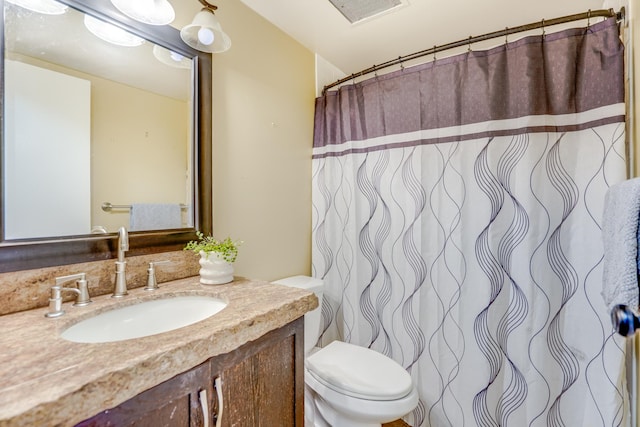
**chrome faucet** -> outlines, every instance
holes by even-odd
[[[75,274],[55,278],[55,285],[51,287],[51,296],[49,299],[49,312],[44,315],[48,318],[58,317],[66,313],[62,309],[62,291],[69,291],[77,294],[74,306],[85,306],[92,302],[89,295],[87,282],[85,273]],[[61,284],[72,280],[76,280],[77,288],[62,287]]]
[[[114,291],[112,297],[118,298],[127,295],[126,270],[125,252],[129,250],[129,240],[127,231],[125,227],[120,227],[118,232],[117,251],[116,271]]]

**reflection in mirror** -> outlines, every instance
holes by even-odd
[[[105,23],[68,7],[63,14],[52,15],[35,12],[5,1],[4,110],[4,240],[85,235],[91,233],[113,233],[122,225],[132,231],[194,227],[193,148],[193,61],[117,28],[132,43],[105,41],[112,33],[95,27]]]
[[[191,78],[186,80],[192,99],[188,107],[189,122],[186,126],[190,141],[188,148],[186,173],[191,175],[188,185],[183,177],[178,180],[186,187],[187,219],[193,221],[193,227],[132,232],[129,237],[129,257],[181,250],[187,242],[196,239],[196,229],[210,235],[212,228],[212,182],[211,178],[212,142],[211,114],[212,66],[211,54],[200,52],[187,46],[181,39],[179,30],[167,25],[146,25],[131,19],[116,10],[109,0],[57,0],[69,8],[99,18],[144,39],[147,49],[150,41],[186,58],[186,62],[176,55],[170,55],[174,62],[186,63],[190,69],[173,71],[191,74]],[[27,238],[7,238],[5,230],[8,204],[5,184],[6,148],[3,142],[0,166],[0,202],[0,273],[112,259],[117,257],[117,233],[76,235]],[[117,178],[126,173],[136,173],[135,177],[104,187],[112,191],[122,191],[142,186],[137,182],[141,169],[164,172],[167,166],[153,156],[160,152],[154,140],[144,138],[154,150],[146,149],[142,155],[132,147],[126,146],[105,162],[91,150],[89,154],[91,176],[98,165],[108,171],[108,183],[115,183]],[[114,49],[105,43],[101,45],[91,44],[88,37],[97,38],[85,30],[84,23],[74,28],[82,32],[60,54],[73,59],[89,58],[91,53],[97,52],[99,58],[90,60],[86,65],[101,71],[110,71],[112,75],[103,79],[119,82],[115,74],[138,69],[138,55],[128,58],[121,57],[122,49]],[[93,214],[104,215],[103,219],[89,222],[106,227],[106,220],[118,216],[129,223],[129,212],[127,207],[145,200],[107,200],[105,195],[97,196],[92,175],[89,189]],[[0,138],[4,142],[10,124],[6,117],[5,80],[5,26],[10,25],[9,8],[14,7],[5,0],[0,0],[0,6],[6,14],[0,21],[1,48],[0,57],[0,112]],[[40,32],[48,39],[58,40],[60,31],[50,27],[48,16],[41,16],[31,33],[19,36],[26,39]],[[106,122],[101,126],[108,130],[117,130],[130,124],[130,112],[119,122]],[[56,165],[61,169],[69,170],[80,166],[67,155]],[[146,111],[151,107],[147,102],[129,109],[129,99],[119,104],[123,110]],[[36,223],[49,214],[51,207],[38,202]],[[124,210],[106,212],[97,209],[105,202],[125,206]],[[142,81],[153,82],[160,71],[142,73]],[[134,197],[147,196],[156,182],[145,182],[145,188]],[[39,58],[38,45],[34,53],[15,53],[19,55]],[[111,137],[114,141],[127,140],[128,135],[115,134]],[[90,75],[100,75],[87,68],[76,72]],[[31,127],[43,127],[33,118],[29,123]],[[67,187],[78,192],[78,183],[74,182]],[[144,51],[138,47],[128,51]],[[97,112],[92,110],[89,116],[94,117]],[[30,165],[27,169],[34,170],[36,166]],[[35,0],[27,0],[31,7]],[[162,179],[156,175],[151,181]],[[171,199],[170,203],[175,204],[178,200]],[[168,81],[162,86],[171,87]],[[25,198],[34,197],[23,193]],[[91,133],[95,126],[91,123]],[[62,204],[56,199],[56,205]]]

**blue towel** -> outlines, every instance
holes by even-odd
[[[638,275],[640,264],[638,249],[640,241],[639,231],[640,205],[640,177],[621,182],[610,187],[605,196],[605,200],[602,225],[604,253],[603,270],[603,286],[602,295],[609,310],[619,304],[624,304],[636,312],[639,302]]]

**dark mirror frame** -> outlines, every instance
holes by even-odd
[[[211,54],[200,52],[189,47],[181,40],[178,30],[170,26],[152,26],[133,20],[122,14],[107,0],[57,0],[72,8],[123,28],[147,40],[194,60],[194,73],[193,158],[194,228],[145,232],[132,232],[129,236],[130,249],[126,255],[133,256],[181,250],[188,241],[196,239],[196,229],[208,234],[212,233],[212,179],[211,170],[212,148],[212,63]],[[59,238],[4,240],[4,225],[0,229],[0,273],[111,259],[116,258],[117,233],[95,235],[67,236]],[[4,142],[4,6],[4,0],[0,0],[2,15],[0,22],[0,76],[2,80],[0,87],[0,141]],[[4,194],[5,180],[0,161],[0,224],[4,224]],[[4,143],[0,147],[0,158],[4,158]]]

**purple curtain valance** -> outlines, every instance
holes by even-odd
[[[623,76],[624,56],[615,18],[610,18],[587,28],[570,29],[542,36],[530,36],[486,51],[474,51],[409,68],[343,87],[316,99],[314,148],[390,135],[541,115],[562,115],[585,112],[597,108],[624,102]],[[527,131],[549,131],[548,126]],[[623,121],[623,114],[613,120]]]

